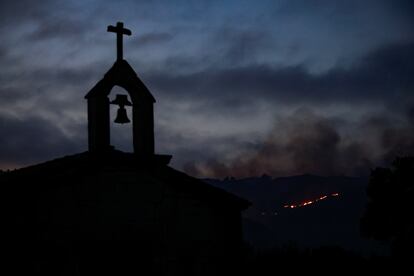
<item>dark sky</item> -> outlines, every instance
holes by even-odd
[[[2,0],[0,4],[0,169],[15,168],[87,150],[86,101],[82,98],[115,61],[115,35],[106,32],[106,26],[122,20],[133,35],[124,39],[125,57],[156,97],[156,152],[173,154],[173,166],[198,176],[247,176],[265,173],[276,176],[304,173],[364,175],[374,166],[384,164],[398,154],[414,154],[414,1],[382,0],[361,0],[181,1],[95,1],[91,0],[57,1]],[[113,127],[113,144],[120,149],[130,150],[130,128]],[[121,88],[111,93],[112,98]]]

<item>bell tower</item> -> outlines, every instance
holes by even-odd
[[[103,152],[112,148],[110,144],[110,104],[116,104],[119,106],[118,113],[115,123],[129,123],[130,121],[126,114],[124,106],[132,106],[133,142],[134,153],[142,157],[150,157],[154,155],[154,127],[153,106],[155,99],[145,85],[139,78],[127,61],[123,59],[122,38],[123,34],[131,35],[131,31],[123,27],[123,23],[118,22],[116,26],[108,26],[108,32],[115,32],[117,35],[117,59],[114,64],[104,76],[86,95],[88,112],[88,144],[90,152]],[[108,98],[112,88],[116,85],[123,87],[128,93],[132,102],[128,101],[127,95],[117,95],[113,101]]]

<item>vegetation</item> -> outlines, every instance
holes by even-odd
[[[361,229],[364,236],[378,240],[391,241],[392,245],[392,254],[395,259],[401,260],[408,259],[413,254],[412,250],[414,243],[414,157],[401,157],[394,160],[392,164],[391,168],[377,168],[372,171],[369,184],[367,191],[368,199],[368,203],[366,212],[361,221]]]

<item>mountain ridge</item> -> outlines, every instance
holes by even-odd
[[[315,248],[325,246],[339,246],[349,250],[365,253],[386,254],[387,248],[373,241],[363,239],[360,234],[359,223],[367,202],[366,189],[369,178],[346,176],[321,176],[310,174],[274,178],[267,175],[237,179],[229,177],[222,179],[215,179],[211,178],[202,180],[212,185],[218,187],[250,201],[253,205],[243,213],[244,235],[246,242],[257,248],[265,248],[279,246],[295,243],[298,247]],[[299,208],[290,208],[286,205],[304,203],[313,201]]]

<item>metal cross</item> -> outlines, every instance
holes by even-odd
[[[123,35],[131,35],[131,31],[130,30],[123,27],[124,26],[122,22],[117,22],[116,26],[113,26],[111,25],[107,27],[107,31],[109,32],[113,32],[117,34],[117,60],[119,61],[123,59]]]

